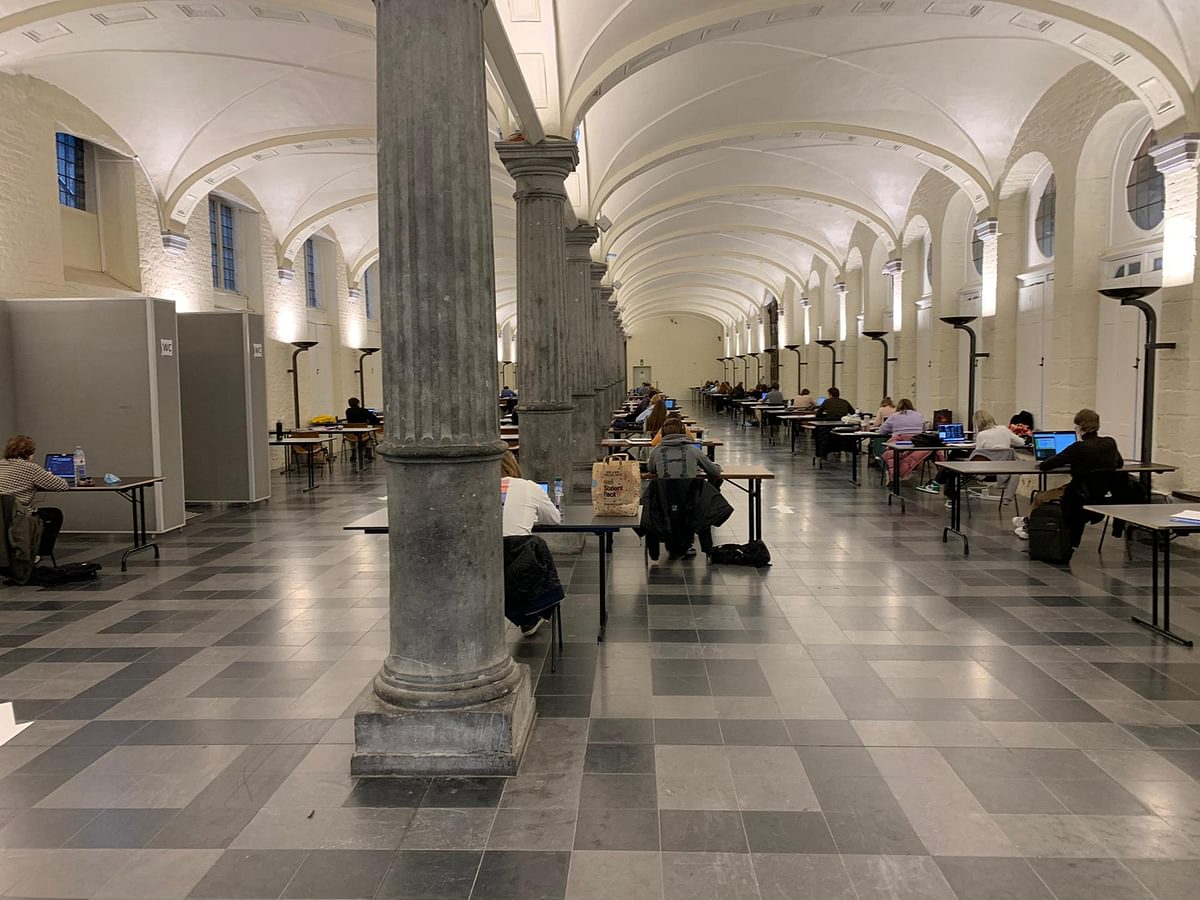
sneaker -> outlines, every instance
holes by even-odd
[[[953,509],[954,505],[952,501],[948,500],[946,500],[944,505],[946,509]]]
[[[1029,540],[1029,535],[1024,527],[1018,527],[1014,529],[1015,535],[1022,540]]]
[[[920,485],[915,489],[919,491],[930,494],[941,494],[941,485],[936,482],[926,484]]]
[[[1022,516],[1014,516],[1011,521],[1014,528],[1021,528],[1023,529],[1026,523],[1026,517]]]
[[[681,558],[684,559],[694,558],[697,554],[695,547],[690,547],[682,556]]]
[[[533,624],[525,626],[521,626],[520,630],[524,637],[530,637],[536,634],[542,625],[544,620],[539,617]]]

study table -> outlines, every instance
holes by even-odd
[[[1043,471],[1038,466],[1038,460],[1027,458],[996,461],[974,461],[970,460],[938,461],[936,465],[954,476],[954,488],[952,492],[949,522],[943,530],[943,544],[951,533],[963,540],[964,556],[969,554],[968,538],[962,530],[961,510],[963,491],[966,481],[972,478],[985,478],[991,476],[1038,476],[1038,492],[1045,490],[1048,477],[1055,474],[1068,475],[1068,469]],[[1131,474],[1161,474],[1177,471],[1175,466],[1150,462],[1146,463],[1136,460],[1127,460],[1119,471]],[[1113,508],[1138,509],[1138,505],[1125,505]],[[1161,505],[1155,505],[1156,509],[1167,508]]]
[[[273,433],[267,445],[289,448],[296,447],[307,447],[307,466],[308,486],[304,492],[313,491],[317,486],[314,480],[313,458],[319,445],[330,442],[334,439],[334,435],[307,437],[276,437]]]
[[[1170,517],[1196,507],[1185,504],[1149,504],[1099,505],[1084,505],[1086,511],[1121,520],[1130,525],[1149,531],[1152,537],[1151,621],[1147,621],[1137,616],[1130,617],[1134,623],[1183,646],[1192,647],[1193,641],[1170,631],[1170,544],[1175,536],[1200,532],[1200,522],[1174,522]],[[1160,583],[1159,574],[1160,541],[1162,552],[1162,577],[1161,581],[1162,625],[1159,624]]]
[[[652,447],[650,438],[610,438],[601,440],[600,446],[606,450],[606,456],[623,449],[631,449],[644,448],[648,449]],[[700,443],[705,449],[710,460],[716,460],[715,449],[724,445],[723,441],[715,439],[703,440],[697,434],[697,440],[693,443]]]
[[[639,527],[641,518],[640,514],[628,517],[598,516],[593,512],[590,504],[567,504],[561,509],[562,521],[558,525],[540,524],[534,526],[534,533],[564,533],[593,534],[598,538],[599,610],[599,626],[597,641],[603,642],[608,618],[607,609],[607,557],[611,552],[611,537],[622,529]],[[389,529],[388,510],[384,508],[345,525],[344,530],[359,531],[369,534],[387,534]]]
[[[153,549],[155,558],[159,558],[160,554],[158,544],[149,540],[146,522],[146,511],[145,492],[146,488],[165,481],[163,476],[135,476],[126,478],[115,484],[109,484],[97,478],[92,485],[81,486],[71,485],[68,492],[79,493],[115,493],[130,502],[132,514],[132,532],[133,546],[121,555],[121,571],[127,571],[127,560],[132,554],[148,549]]]
[[[906,501],[902,493],[900,466],[902,456],[914,452],[929,452],[936,454],[943,451],[970,451],[975,449],[975,443],[969,441],[949,443],[933,446],[917,446],[910,440],[898,440],[894,438],[885,445],[886,450],[890,451],[892,455],[891,475],[889,482],[888,505],[892,505],[893,498],[899,498],[902,513],[906,512]]]
[[[332,453],[332,441],[340,436],[349,435],[358,435],[365,436],[376,432],[379,427],[367,424],[355,424],[353,425],[319,426],[283,430],[283,435],[290,437],[296,432],[315,432],[331,442],[330,452],[332,458],[336,460],[336,454]],[[360,471],[363,467],[363,453],[358,451],[355,455],[356,462],[355,469]],[[355,442],[359,445],[356,449],[361,450],[361,445],[366,442],[361,439]],[[277,431],[270,431],[269,436],[278,437]]]

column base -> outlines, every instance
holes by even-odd
[[[372,694],[354,716],[355,750],[351,760],[351,774],[357,776],[439,776],[444,775],[515,776],[534,723],[536,714],[528,666],[517,665],[520,675],[514,689],[500,698],[477,706],[446,709],[413,709],[394,706]]]

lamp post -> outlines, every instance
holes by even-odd
[[[761,363],[759,359],[759,352],[752,352],[747,355],[755,359],[756,366],[756,386],[761,383]],[[747,365],[747,381],[748,379],[748,363]]]
[[[302,353],[317,345],[318,341],[295,341],[291,342],[295,349],[292,357],[291,368],[287,371],[292,375],[293,385],[294,413],[295,428],[300,429],[301,425],[300,416],[299,385],[298,381],[297,358]]]
[[[797,390],[797,397],[803,388],[801,374],[801,367],[807,366],[807,362],[803,361],[801,353],[799,348],[803,345],[795,344],[785,345],[785,348],[796,353],[798,361]]]
[[[819,345],[825,347],[831,351],[833,360],[832,365],[831,386],[836,387],[837,370],[836,367],[839,364],[834,340],[830,339],[822,339],[815,342]]]
[[[988,358],[990,354],[977,352],[977,336],[974,330],[968,324],[976,320],[977,316],[948,316],[940,317],[941,321],[967,334],[969,339],[969,358],[968,401],[969,407],[966,414],[968,418],[974,415],[976,408],[976,368],[978,359]]]
[[[741,382],[744,384],[748,374],[748,363],[745,362],[746,358],[746,354],[736,354],[736,359],[743,361],[744,369],[744,373]],[[737,365],[735,362],[734,367],[734,372],[735,384],[738,380],[737,375]]]
[[[897,357],[889,357],[889,351],[888,344],[885,337],[889,332],[885,331],[863,331],[863,335],[882,344],[883,352],[883,379],[882,396],[885,397],[889,396],[889,363],[897,361]]]
[[[1159,290],[1158,286],[1132,286],[1130,287],[1103,289],[1099,293],[1108,298],[1118,300],[1121,305],[1139,309],[1143,314],[1146,326],[1146,340],[1144,347],[1141,436],[1139,454],[1143,462],[1152,462],[1153,450],[1153,431],[1155,404],[1156,360],[1157,351],[1161,349],[1176,349],[1176,342],[1157,342],[1157,315],[1155,309],[1144,298]],[[1141,477],[1143,487],[1149,499],[1150,473],[1143,473]]]
[[[359,399],[363,407],[366,407],[364,371],[364,360],[369,356],[379,351],[379,347],[364,347],[359,348],[360,356],[358,364],[358,368],[355,373],[359,376],[360,389],[359,394]]]
[[[720,357],[716,359],[722,364],[722,381],[728,381],[728,363],[729,357]]]

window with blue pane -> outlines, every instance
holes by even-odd
[[[212,283],[214,288],[234,292],[238,289],[236,265],[236,220],[234,208],[215,197],[209,196],[209,205],[210,247]]]
[[[318,289],[317,255],[314,246],[314,242],[311,238],[305,241],[304,247],[306,289],[306,302],[308,308],[320,308]]]
[[[74,209],[87,210],[87,143],[76,136],[64,133],[56,133],[56,147],[58,182],[60,204]]]
[[[365,315],[368,320],[375,320],[374,291],[373,283],[375,278],[372,268],[368,268],[364,275],[364,289]]]

